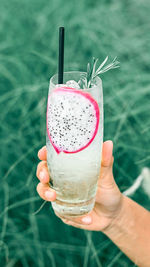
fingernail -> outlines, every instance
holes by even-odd
[[[107,149],[106,154],[106,158],[108,161],[111,160],[113,149],[113,142],[110,140],[109,140],[105,142],[109,143],[109,149]]]
[[[46,191],[45,193],[45,197],[49,199],[52,199],[54,196],[54,192],[50,191]]]
[[[38,152],[38,157],[39,155],[39,154],[43,151],[44,147],[42,147]]]
[[[45,175],[45,171],[41,171],[39,174],[39,177],[41,181],[45,179],[46,173]]]
[[[89,216],[84,217],[82,218],[82,222],[86,224],[90,224],[92,221],[91,217]]]
[[[38,151],[37,155],[39,156],[40,152],[41,154],[42,148]]]

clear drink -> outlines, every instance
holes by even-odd
[[[87,125],[85,121],[88,115],[84,119],[81,124],[81,128],[85,122],[85,131],[81,137],[81,142],[82,149],[78,149],[76,143],[73,146],[75,151],[68,152],[67,150],[70,144],[66,147],[66,151],[63,147],[63,141],[61,142],[61,134],[56,142],[60,142],[59,146],[61,151],[58,152],[56,146],[54,148],[55,136],[51,136],[49,131],[53,131],[52,122],[53,117],[51,113],[54,112],[55,108],[53,109],[54,101],[53,103],[51,95],[57,88],[64,87],[61,85],[57,85],[58,81],[58,77],[56,73],[50,80],[49,93],[49,98],[51,102],[51,107],[47,109],[47,131],[46,135],[47,157],[48,168],[50,176],[50,185],[57,193],[56,201],[52,202],[52,206],[55,211],[61,215],[66,216],[80,216],[92,210],[94,206],[97,187],[97,182],[99,177],[101,161],[101,155],[103,139],[103,101],[102,82],[100,78],[96,77],[92,88],[84,89],[75,88],[76,93],[73,96],[70,92],[71,99],[78,97],[77,90],[79,91],[79,109],[75,112],[71,110],[70,112],[74,112],[77,117],[75,120],[78,127],[74,128],[75,140],[77,140],[80,133],[83,129],[80,129],[76,133],[76,128],[80,128],[78,116],[82,116],[82,114],[76,114],[81,113],[82,101],[85,102],[84,94],[80,93],[80,91],[90,96],[96,102],[99,109],[99,120],[94,122],[97,128],[95,131],[96,136],[85,137],[92,140],[86,145],[82,145],[84,137],[89,129],[86,129]],[[81,72],[73,71],[73,72],[64,72],[64,85],[67,81],[72,80],[78,82],[83,73]],[[64,116],[69,116],[69,109],[65,106],[65,102],[62,110],[57,117],[60,125],[60,117],[63,110],[67,110]],[[65,129],[62,124],[61,129],[66,136],[70,136],[64,129]],[[94,108],[95,103],[91,102],[90,108]],[[62,93],[64,95],[61,88],[59,91],[58,98]],[[67,89],[64,89],[64,93],[68,93]],[[56,109],[59,109],[59,107],[56,102]],[[89,123],[93,124],[92,119]],[[89,110],[89,116],[92,116]],[[58,123],[53,125],[57,127]],[[63,105],[61,101],[59,105]],[[71,107],[74,105],[72,101]],[[67,119],[63,117],[63,121]],[[53,132],[57,135],[59,133]],[[54,98],[57,97],[56,93]],[[69,139],[62,139],[67,140]]]

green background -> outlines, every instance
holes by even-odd
[[[86,70],[87,62],[91,60],[92,56],[98,57],[100,63],[108,55],[111,61],[116,55],[121,65],[120,69],[113,70],[102,75],[104,96],[104,112],[105,118],[104,129],[104,140],[112,139],[114,143],[114,155],[115,159],[114,170],[115,179],[121,191],[127,190],[140,173],[143,167],[149,166],[150,152],[150,122],[149,118],[150,110],[150,48],[149,21],[150,7],[149,0],[106,0],[83,0],[79,1],[53,0],[12,0],[8,1],[0,0],[0,119],[1,123],[0,132],[0,223],[0,266],[18,266],[53,267],[58,266],[73,267],[120,266],[135,266],[108,238],[101,233],[85,231],[65,225],[55,216],[49,202],[34,216],[34,212],[40,207],[43,202],[36,193],[36,186],[38,182],[35,174],[38,161],[37,156],[38,149],[45,144],[45,123],[46,103],[49,83],[49,79],[57,70],[58,42],[58,26],[65,26],[66,30],[65,49],[65,70]],[[149,198],[140,187],[132,197],[139,203],[149,209]]]

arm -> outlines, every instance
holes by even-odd
[[[111,225],[106,228],[103,232],[137,265],[143,267],[150,267],[150,213],[141,206],[127,197],[124,196],[121,210],[117,217],[112,221]]]

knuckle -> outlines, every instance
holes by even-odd
[[[47,165],[46,161],[42,161],[38,163],[36,173],[37,178],[38,177],[40,172],[43,168],[45,168],[47,172]]]
[[[114,156],[112,156],[111,163],[111,167],[113,165],[114,161]]]
[[[45,159],[46,159],[47,153],[47,151],[46,146],[43,146],[38,152],[38,157],[40,160]]]
[[[37,184],[36,188],[37,193],[39,190],[39,182],[38,185]]]
[[[42,150],[47,151],[46,146],[46,145],[42,147]]]
[[[36,188],[36,189],[38,193],[39,195],[41,190],[42,184],[40,183],[38,183],[37,187]]]
[[[42,162],[39,162],[37,166],[36,175],[37,176],[38,176],[41,166]]]
[[[43,172],[44,170],[45,175],[48,175],[49,176],[48,168],[45,166],[44,165],[41,169]]]

